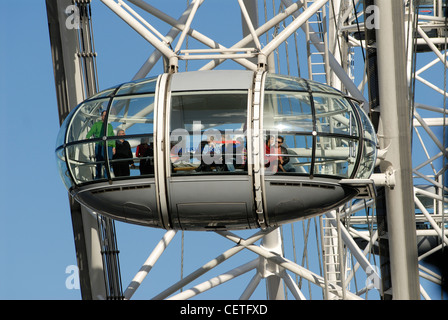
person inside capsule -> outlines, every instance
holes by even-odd
[[[377,144],[375,130],[360,105],[334,89],[310,81],[277,75],[266,75],[264,89],[256,100],[261,103],[255,106],[253,72],[237,73],[245,81],[235,81],[234,71],[220,71],[200,73],[173,74],[170,81],[162,83],[160,78],[131,83],[101,94],[81,104],[64,122],[58,135],[56,152],[59,172],[64,183],[75,199],[97,212],[119,220],[159,228],[172,228],[177,230],[248,229],[259,227],[261,216],[257,210],[263,206],[267,226],[274,226],[323,213],[355,196],[358,189],[338,181],[342,179],[368,179],[375,166]],[[120,176],[114,164],[117,159],[104,159],[118,152],[119,139],[128,140],[136,156],[125,156],[140,164],[140,176],[131,170],[131,176]],[[155,99],[157,88],[164,88],[172,99]],[[120,129],[126,129],[126,137],[119,133]],[[145,172],[144,160],[150,160]],[[105,178],[103,171],[113,174]],[[107,178],[109,183],[95,179]],[[215,190],[227,190],[223,194]]]
[[[284,137],[279,135],[277,139],[278,144],[279,148],[279,154],[281,154],[281,163],[283,170],[284,168],[283,172],[295,172],[295,168],[291,165],[290,160],[291,156],[287,146],[286,146]]]
[[[236,162],[235,169],[244,170],[242,171],[247,171],[247,151],[246,146],[244,142],[244,138],[240,137],[236,137],[236,152],[235,156]]]
[[[136,155],[139,159],[139,170],[141,175],[152,174],[154,174],[154,170],[153,155],[154,157],[153,144],[149,142],[149,138],[146,137],[141,139],[141,143],[137,146],[136,151]]]
[[[201,141],[200,145],[196,151],[197,155],[201,162],[199,166],[196,170],[198,172],[205,172],[218,171],[219,165],[217,160],[220,153],[220,151],[215,141],[214,136],[208,136],[207,141]]]
[[[112,164],[113,170],[115,177],[130,176],[130,166],[134,167],[134,161],[132,160],[133,156],[129,142],[123,139],[116,140],[116,145],[113,157],[112,158]],[[125,130],[119,129],[116,136],[125,136]]]
[[[223,141],[222,142],[221,150],[222,156],[222,163],[224,163],[225,164],[224,169],[226,171],[235,171],[236,161],[236,142],[232,139],[229,137],[225,136]]]
[[[266,140],[265,149],[265,164],[266,172],[271,173],[286,172],[283,166],[285,162],[282,155],[282,151],[280,146],[283,142],[283,138],[280,136],[268,135]]]
[[[105,159],[104,149],[104,142],[100,141],[95,143],[95,156],[97,164],[96,165],[96,174],[95,179],[99,179],[103,178],[103,163]],[[87,133],[86,138],[89,139],[93,136],[93,138],[101,138],[104,131],[105,120],[106,114],[105,110],[101,112],[101,120],[95,123]],[[115,151],[114,149],[115,147],[115,140],[109,140],[107,144],[107,149],[108,147],[107,153],[110,161]],[[113,128],[111,124],[107,124],[107,136],[114,136]]]

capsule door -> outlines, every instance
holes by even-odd
[[[167,120],[169,139],[165,145],[169,151],[166,159],[167,179],[170,219],[173,228],[192,230],[241,229],[258,227],[254,218],[252,180],[248,172],[247,155],[247,129],[249,101],[248,90],[207,90],[209,91],[179,92],[171,92],[168,98],[170,111]]]

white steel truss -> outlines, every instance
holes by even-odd
[[[297,48],[309,46],[308,55],[320,56],[327,82],[363,102],[366,112],[369,105],[364,90],[369,83],[366,76],[367,65],[362,56],[369,47],[362,35],[369,27],[372,15],[381,21],[386,15],[376,9],[388,7],[384,1],[340,0],[293,1],[289,0],[257,1],[235,0],[239,6],[238,18],[248,27],[249,32],[231,46],[226,46],[200,32],[194,22],[207,0],[187,1],[186,9],[178,19],[157,9],[144,0],[100,0],[104,5],[111,10],[152,46],[154,50],[136,73],[134,79],[142,78],[152,71],[161,57],[165,65],[159,72],[178,72],[181,61],[205,60],[198,70],[213,69],[228,60],[234,61],[239,68],[277,72],[286,69],[288,74],[311,78],[315,75],[311,59],[300,60]],[[237,235],[231,232],[216,233],[236,244],[151,298],[155,299],[189,299],[246,274],[255,273],[238,298],[249,299],[264,279],[280,278],[286,287],[281,290],[297,299],[320,299],[333,297],[343,299],[378,298],[384,294],[378,257],[381,238],[378,225],[376,198],[368,197],[351,201],[335,212],[330,212],[324,217],[332,242],[330,247],[323,238],[326,232],[318,230],[317,220],[313,218],[278,229],[261,230],[247,237]],[[413,136],[412,172],[414,180],[413,192],[403,195],[414,200],[416,225],[426,229],[414,229],[416,237],[435,237],[437,244],[419,255],[418,261],[444,250],[447,244],[445,212],[447,184],[445,180],[447,145],[445,133],[448,95],[446,90],[447,46],[447,28],[441,0],[434,0],[433,15],[420,16],[414,1],[399,1],[402,6],[405,47],[403,67],[407,72],[406,94],[410,97],[408,114],[412,128],[407,137]],[[176,234],[176,231],[167,231],[125,290],[125,299],[131,299]],[[193,283],[240,252],[255,252],[256,258],[200,282]],[[438,106],[424,105],[418,98],[420,87],[416,86],[417,81],[442,96],[443,104]],[[393,182],[395,172],[384,170],[374,178],[375,184],[389,190],[403,181]],[[442,276],[424,265],[419,265],[419,276],[438,285],[442,284]],[[255,245],[270,233],[281,239],[276,246]],[[250,19],[250,13],[255,8],[262,14],[264,8],[265,21],[259,25]],[[165,35],[153,25],[153,17],[169,25],[169,30]],[[379,153],[378,163],[390,161],[387,142]],[[435,55],[421,67],[417,66],[418,56]],[[421,297],[431,299],[423,284],[419,284]],[[339,270],[339,274],[330,276],[326,268],[331,264],[334,271]],[[442,79],[434,75],[433,69],[444,72]],[[370,12],[362,4],[371,2],[374,6]],[[189,39],[194,39],[199,48],[192,48]],[[335,257],[331,262],[327,259],[330,250]],[[287,294],[276,294],[276,298],[287,298]],[[298,261],[299,245],[302,259]],[[316,295],[314,286],[322,291]],[[186,285],[192,285],[191,289],[183,290]],[[306,68],[299,67],[305,60]],[[268,10],[268,1],[274,10]],[[414,157],[414,152],[424,156]],[[316,14],[323,20],[315,20]],[[292,253],[293,259],[285,258]],[[291,65],[297,65],[295,72]],[[362,273],[361,281],[356,279]]]

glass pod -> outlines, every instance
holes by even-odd
[[[357,103],[331,87],[304,79],[259,72],[230,70],[226,71],[203,71],[169,74],[122,84],[99,93],[83,102],[71,112],[62,125],[57,140],[56,155],[59,172],[66,187],[75,199],[97,212],[119,220],[159,228],[193,230],[228,229],[245,229],[279,225],[327,212],[358,195],[359,189],[340,183],[342,179],[367,179],[372,172],[376,158],[376,137],[371,123]]]

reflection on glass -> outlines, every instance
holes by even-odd
[[[341,95],[341,92],[330,86],[320,83],[312,81],[308,81],[304,79],[285,75],[273,74],[266,74],[265,90],[271,90],[275,91],[279,90],[290,91],[296,91],[301,92],[301,91],[317,93],[330,93],[334,94]]]
[[[348,178],[352,175],[358,154],[358,141],[353,139],[334,137],[328,137],[318,136],[317,138],[316,157],[314,169],[314,174],[329,175],[334,175],[346,178]]]
[[[107,106],[109,102],[108,98],[107,100],[101,100],[89,101],[83,104],[79,107],[74,115],[69,127],[67,138],[67,143],[78,141],[91,138],[99,138],[102,136],[101,131],[102,127],[98,124],[96,125],[94,124],[102,122],[102,115],[103,111],[107,110]],[[95,126],[98,130],[98,136],[91,136],[87,137],[90,130]]]
[[[71,121],[73,115],[76,111],[77,109],[75,108],[69,113],[61,125],[56,141],[56,148],[60,147],[60,146],[64,145],[66,137],[68,127]]]
[[[268,74],[266,77],[265,90],[269,90],[300,91],[308,91],[308,85],[306,81],[300,78],[293,77],[284,75]]]
[[[308,93],[280,92],[267,92],[265,95],[263,120],[263,127],[267,130],[289,131],[300,132],[313,132],[313,126],[312,109],[310,101],[310,97]]]
[[[109,111],[108,120],[112,126],[116,135],[119,129],[122,129],[126,131],[126,135],[153,134],[154,104],[154,95],[146,95],[144,96],[115,98]]]
[[[340,134],[354,136],[358,136],[359,132],[356,118],[352,109],[347,100],[346,100],[339,96],[320,94],[313,94],[314,104],[316,116],[316,126],[317,132]]]
[[[364,110],[362,109],[356,101],[352,101],[357,109],[360,116],[363,129],[363,151],[361,156],[361,160],[360,165],[356,177],[361,179],[368,178],[373,171],[376,161],[377,152],[376,154],[377,141],[377,137],[373,126]]]
[[[363,179],[369,178],[370,175],[375,165],[376,159],[376,144],[371,141],[365,140],[364,141],[364,145],[363,152],[359,169],[357,173],[356,178]]]
[[[115,98],[109,112],[108,120],[116,135],[124,134],[124,139],[129,144],[132,155],[133,167],[131,167],[129,172],[114,174],[115,177],[122,176],[154,175],[154,150],[153,145],[154,123],[154,94],[142,95],[127,97],[119,97]],[[121,140],[122,139],[117,139],[117,143]],[[112,164],[117,161],[112,160]],[[114,172],[120,170],[113,170]]]
[[[349,99],[333,88],[310,81],[286,76],[267,74],[261,114],[263,134],[260,148],[265,174],[314,175],[332,176],[342,178],[368,178],[375,166],[377,140],[374,128],[363,110],[356,102]],[[155,168],[154,127],[155,93],[158,77],[133,82],[109,89],[84,102],[70,113],[62,125],[56,143],[56,154],[59,171],[66,187],[103,179],[118,179],[130,177],[154,177]],[[248,174],[248,154],[247,137],[251,119],[248,115],[250,94],[247,90],[224,90],[215,91],[171,92],[166,120],[169,124],[169,141],[162,147],[170,161],[172,175],[192,174],[239,173]],[[126,161],[126,170],[121,171],[119,167]]]
[[[365,114],[361,114],[361,124],[359,120],[360,110],[356,109],[340,92],[326,85],[279,75],[267,75],[265,90],[263,116],[263,127],[268,135],[268,130],[274,136],[284,140],[282,151],[279,147],[276,153],[278,168],[272,171],[283,174],[294,173],[333,176],[344,178],[351,178],[355,176],[356,165],[359,154],[361,132],[364,136],[365,144],[363,156],[360,160],[360,165],[365,169],[359,169],[357,176],[364,176],[373,169],[372,164],[375,153],[371,148],[369,154],[369,140],[375,145],[375,134],[372,127]],[[270,153],[277,147],[265,147],[265,157]],[[289,157],[288,163],[282,167],[280,163]],[[367,126],[362,131],[361,125]]]
[[[115,86],[100,92],[90,97],[89,100],[91,100],[103,98],[107,98],[113,95],[113,94],[116,90],[117,86]]]
[[[172,93],[171,108],[170,158],[173,174],[184,174],[201,173],[206,174],[218,172],[228,172],[247,171],[246,164],[246,135],[247,111],[247,92],[235,91],[222,91],[218,92]]]
[[[68,165],[76,184],[78,184],[106,178],[105,158],[104,153],[108,153],[109,158],[112,156],[112,150],[106,150],[103,144],[93,142],[89,143],[83,143],[71,145],[66,147]]]
[[[56,150],[56,161],[58,169],[58,171],[64,184],[67,189],[70,189],[72,186],[72,179],[71,181],[69,170],[68,172],[66,161],[64,148],[59,148],[61,149]]]
[[[138,80],[133,82],[127,83],[121,86],[115,95],[117,96],[124,95],[131,95],[147,93],[155,93],[156,86],[157,82],[157,77],[154,77],[154,78]]]

